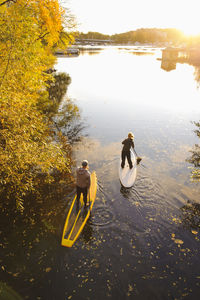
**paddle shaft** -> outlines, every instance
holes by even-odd
[[[89,206],[90,204],[91,199],[90,194],[90,186],[88,191],[89,201]]]
[[[137,164],[139,164],[142,159],[142,158],[138,156],[134,148],[133,149],[137,157]]]
[[[137,157],[138,157],[138,156],[134,148],[133,149],[134,151]]]

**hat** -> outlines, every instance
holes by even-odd
[[[128,134],[128,138],[134,139],[134,136],[132,132],[129,132]]]
[[[88,161],[87,160],[83,160],[82,162],[82,166],[85,167],[88,165]]]

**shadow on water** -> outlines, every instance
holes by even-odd
[[[21,299],[37,299],[38,296],[42,299],[47,299],[53,278],[53,274],[57,268],[57,259],[61,252],[60,243],[60,239],[62,232],[62,226],[65,216],[65,208],[66,204],[63,200],[63,195],[67,190],[61,192],[55,187],[43,191],[45,196],[41,198],[36,196],[29,197],[29,203],[27,203],[23,215],[19,215],[19,213],[14,211],[11,214],[11,208],[9,207],[2,209],[0,214],[1,224],[1,229],[4,230],[0,232],[1,240],[1,261],[0,280],[6,282],[23,297]],[[16,298],[7,298],[11,300]]]

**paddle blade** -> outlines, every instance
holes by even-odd
[[[139,164],[142,159],[143,158],[137,157],[137,166]]]

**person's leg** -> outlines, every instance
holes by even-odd
[[[125,153],[126,152],[122,151],[121,156],[121,161],[122,159],[121,163],[121,167],[124,168],[125,162],[125,156],[126,158]]]
[[[86,207],[87,201],[87,187],[83,189],[82,188],[83,196],[83,200]]]
[[[130,151],[127,151],[126,155],[129,165],[130,169],[133,167],[131,159],[131,156],[130,153],[131,155]]]
[[[81,194],[81,188],[77,186],[76,185],[76,190],[77,196],[76,200],[77,206],[79,206],[79,202]]]

